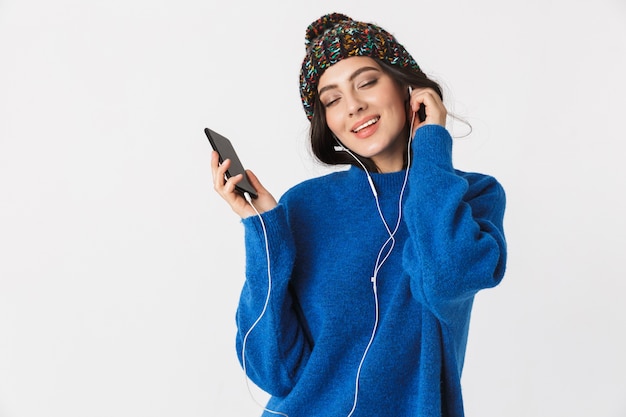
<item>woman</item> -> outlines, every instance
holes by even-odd
[[[300,92],[305,113],[311,122],[311,146],[318,159],[327,164],[352,164],[352,168],[303,182],[291,189],[277,202],[252,173],[247,173],[259,196],[249,202],[234,190],[241,176],[223,180],[229,161],[219,165],[216,153],[211,158],[215,189],[244,220],[246,253],[246,279],[237,313],[239,357],[249,378],[272,396],[263,415],[314,416],[463,416],[463,408],[460,383],[473,298],[479,290],[497,285],[505,272],[506,246],[502,225],[505,205],[504,190],[493,177],[454,170],[451,160],[452,139],[445,128],[447,114],[439,86],[427,77],[397,39],[377,25],[355,21],[342,14],[329,14],[310,24],[306,36],[307,49],[300,76]]]

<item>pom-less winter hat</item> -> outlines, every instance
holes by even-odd
[[[420,70],[419,66],[403,46],[389,33],[375,24],[356,21],[340,13],[331,13],[323,16],[308,26],[305,37],[306,54],[302,64],[300,75],[300,92],[304,110],[309,120],[312,120],[314,104],[317,96],[318,82],[325,70],[342,59],[354,56],[365,56],[374,58],[396,66]]]

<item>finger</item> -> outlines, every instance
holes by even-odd
[[[410,102],[410,106],[411,110],[413,113],[417,113],[422,105],[426,106],[425,105],[425,98],[423,94],[417,94],[413,96],[412,95]]]
[[[425,124],[437,124],[445,126],[447,114],[447,111],[440,97],[434,90],[428,88],[426,89],[422,89],[414,90],[411,99],[411,109],[416,113],[422,103],[425,107],[426,118],[418,126]]]
[[[256,175],[252,171],[246,170],[247,176],[250,183],[254,188],[257,192],[258,196],[257,200],[255,201],[255,205],[260,212],[264,212],[272,209],[277,206],[277,201],[261,183]]]
[[[221,194],[221,189],[222,191],[226,182],[226,172],[230,166],[230,160],[228,159],[221,164],[216,167],[215,168],[213,176],[215,190]]]
[[[261,183],[258,178],[252,171],[248,170],[246,170],[246,172],[248,179],[250,183],[257,192],[261,191],[265,191],[265,189]]]
[[[212,176],[215,177],[217,169],[219,165],[219,155],[216,151],[212,151],[211,156],[211,164]]]
[[[236,189],[237,184],[243,179],[243,173],[229,178],[225,175],[230,166],[231,162],[229,159],[220,164],[219,161],[219,156],[217,152],[213,152],[211,159],[211,164],[214,186],[215,191],[228,203],[232,210],[238,214],[242,218],[248,217],[255,214],[254,210],[247,202],[244,198]],[[272,205],[266,204],[271,209]]]
[[[411,96],[411,108],[414,112],[418,111],[421,104],[423,104],[426,106],[430,105],[437,104],[437,101],[435,97],[439,97],[437,93],[433,90],[429,88],[424,88],[413,90]]]
[[[239,174],[231,177],[226,180],[224,185],[223,190],[225,194],[235,194],[236,189],[236,185],[243,179],[243,174]]]

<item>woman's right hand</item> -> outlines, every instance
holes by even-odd
[[[211,164],[214,187],[215,191],[229,204],[232,210],[238,214],[242,219],[256,214],[255,210],[251,206],[241,194],[235,190],[235,185],[242,180],[243,176],[242,174],[225,179],[225,173],[230,165],[230,160],[226,160],[221,164],[219,164],[219,156],[216,151],[212,151]],[[276,207],[277,203],[273,196],[262,186],[258,179],[251,171],[247,170],[246,172],[250,183],[257,192],[258,198],[253,200],[253,204],[260,213],[268,211]]]

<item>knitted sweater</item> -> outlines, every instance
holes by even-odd
[[[374,340],[362,364],[358,385],[358,401],[353,417],[464,416],[460,379],[464,360],[473,296],[481,289],[496,286],[504,275],[507,248],[503,232],[505,193],[494,177],[454,170],[451,160],[452,139],[442,126],[428,125],[417,130],[412,146],[412,161],[402,209],[402,221],[395,238],[395,248],[378,273],[377,284],[380,317]],[[373,331],[376,318],[375,301],[371,279],[379,250],[390,235],[381,220],[365,171],[354,167],[300,183],[285,194],[275,209],[262,214],[268,233],[271,264],[271,295],[266,311],[246,340],[245,361],[247,374],[256,385],[272,396],[266,408],[294,417],[348,417],[355,399],[357,370]],[[268,289],[265,241],[260,219],[254,216],[244,219],[246,254],[246,278],[237,312],[237,348],[240,361],[244,336],[262,312]],[[373,175],[383,215],[392,230],[397,222],[399,197],[406,171]]]

